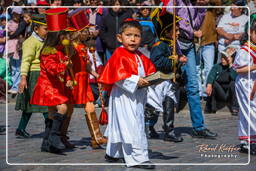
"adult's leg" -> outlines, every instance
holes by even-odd
[[[203,46],[202,50],[201,52],[204,63],[203,76],[204,79],[202,80],[203,82],[204,87],[203,88],[203,96],[206,96],[206,91],[205,93],[206,87],[206,81],[209,73],[212,67],[213,67],[215,55],[215,46],[213,43],[208,45]]]
[[[88,127],[91,135],[91,142],[92,148],[98,148],[100,145],[105,144],[107,143],[107,139],[103,137],[103,135],[100,130],[99,122],[96,114],[94,104],[91,102],[87,102],[85,106],[85,116],[87,124]]]
[[[20,71],[21,59],[12,59],[11,62],[12,78],[13,84],[10,90],[11,90],[11,93],[17,93],[18,91],[18,87],[20,80]]]
[[[193,128],[196,130],[200,130],[204,129],[204,120],[203,116],[202,111],[200,100],[199,92],[198,79],[196,67],[196,63],[195,52],[193,48],[191,48],[183,52],[186,57],[187,55],[188,60],[186,64],[182,68],[184,73],[185,78],[186,90],[188,101],[189,106],[190,114],[191,119]]]
[[[204,120],[201,106],[199,93],[198,82],[198,78],[196,74],[196,65],[195,52],[193,48],[190,48],[190,49],[183,51],[183,53],[188,59],[187,63],[183,66],[183,70],[185,75],[185,81],[187,94],[189,107],[192,124],[194,132],[193,136],[195,137],[206,138],[212,138],[217,136],[217,134],[213,133],[207,129],[205,129]]]

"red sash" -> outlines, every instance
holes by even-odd
[[[255,65],[256,63],[256,54],[255,56],[256,52],[256,50],[252,48],[252,46],[249,47],[247,43],[240,48],[244,50],[249,53],[250,53],[251,58],[252,56],[253,62]],[[255,54],[253,54],[252,51],[254,52]],[[250,48],[250,52],[249,50]]]

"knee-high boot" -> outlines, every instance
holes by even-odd
[[[48,140],[49,145],[56,149],[61,150],[65,149],[65,145],[61,142],[60,135],[60,128],[65,118],[65,115],[63,115],[59,113],[54,113],[53,115],[53,119],[52,128],[51,128]]]
[[[157,123],[159,115],[160,112],[156,111],[154,107],[149,104],[146,104],[145,107],[145,112],[144,110],[145,118],[145,130],[147,138],[159,138],[159,135],[154,128],[154,125]]]
[[[98,148],[99,146],[107,143],[107,139],[104,137],[103,136],[100,130],[99,123],[99,122],[97,118],[96,112],[90,112],[85,115],[88,127],[90,132],[91,138],[91,144],[92,148]]]
[[[52,122],[54,122],[50,119],[46,119],[45,122],[45,130],[43,139],[41,147],[41,151],[45,151],[48,152],[50,151],[50,147],[48,142],[48,138],[50,133],[50,131],[52,127]]]
[[[167,96],[166,95],[163,105],[163,124],[164,122],[163,128],[165,133],[164,136],[164,140],[166,141],[181,142],[183,141],[182,137],[175,135],[174,128],[174,103],[173,99]]]
[[[71,118],[71,116],[67,117],[66,118],[63,122],[60,129],[61,133],[60,131],[61,139],[62,143],[64,144],[66,148],[74,148],[75,146],[76,145],[72,144],[68,141],[67,133]]]

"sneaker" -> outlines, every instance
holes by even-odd
[[[200,130],[194,130],[193,128],[193,133],[192,137],[197,138],[215,139],[217,137],[217,133],[214,133],[209,130],[205,128],[206,129]]]
[[[30,138],[31,137],[29,133],[28,134],[25,130],[21,130],[17,129],[15,134],[16,136],[16,138]]]

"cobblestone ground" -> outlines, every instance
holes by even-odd
[[[176,115],[175,123],[176,131],[182,135],[185,141],[178,143],[166,142],[160,139],[149,139],[149,152],[150,158],[154,163],[158,164],[155,170],[178,171],[203,171],[207,170],[230,171],[237,171],[241,170],[248,171],[256,171],[256,157],[252,155],[249,159],[247,154],[240,153],[236,150],[232,150],[228,151],[227,147],[233,147],[239,144],[237,137],[237,116],[231,116],[227,110],[218,111],[217,114],[211,114],[205,115],[206,124],[212,131],[217,132],[219,136],[216,140],[198,139],[191,137],[191,123],[187,108]],[[31,170],[35,171],[54,170],[68,170],[113,171],[126,170],[130,171],[135,170],[140,170],[142,169],[127,168],[124,166],[109,165],[104,161],[105,149],[92,150],[89,144],[90,138],[87,126],[85,123],[84,113],[82,108],[76,108],[70,125],[69,134],[71,142],[75,144],[77,148],[72,151],[66,151],[64,155],[58,155],[49,153],[41,152],[40,149],[44,127],[44,121],[41,114],[33,114],[26,130],[33,136],[29,139],[18,139],[14,136],[20,117],[21,112],[14,111],[14,103],[9,103],[8,108],[8,135],[7,139],[8,145],[8,151],[6,152],[6,136],[0,134],[0,170],[5,171],[14,170],[23,171]],[[0,125],[5,125],[5,105],[0,105],[1,116],[0,119]],[[216,148],[211,151],[202,152],[199,148],[200,145],[207,145]],[[159,118],[156,129],[162,136],[162,119]],[[93,164],[86,167],[85,164]],[[101,109],[97,109],[98,114]],[[103,132],[106,127],[102,127]],[[6,160],[6,154],[8,155]]]

